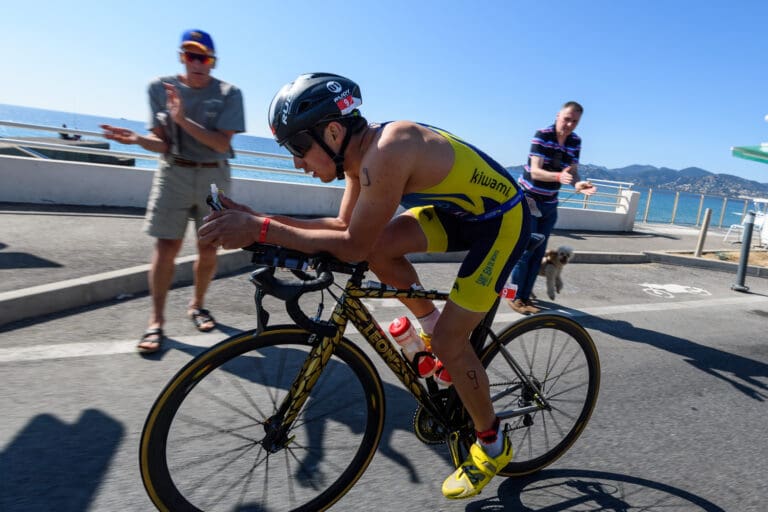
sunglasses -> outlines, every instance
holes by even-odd
[[[308,130],[304,130],[295,134],[287,139],[282,145],[284,147],[294,156],[298,158],[303,158],[314,142],[314,138]]]
[[[187,63],[191,63],[195,61],[199,62],[205,65],[209,65],[215,61],[215,57],[208,55],[189,52],[182,52],[183,59]]]

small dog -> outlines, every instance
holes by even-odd
[[[548,249],[542,259],[542,263],[538,274],[546,277],[547,296],[554,301],[556,292],[560,293],[563,287],[563,283],[561,275],[563,268],[573,256],[573,249],[567,246],[561,246],[556,249]]]

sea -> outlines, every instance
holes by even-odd
[[[710,226],[726,227],[740,223],[744,215],[752,206],[749,200],[742,198],[672,192],[659,189],[647,189],[632,187],[642,195],[635,222],[668,223],[700,227],[706,209],[711,209]],[[233,167],[232,175],[237,177],[301,183],[321,184],[319,181],[293,168],[292,160],[284,158],[289,154],[272,139],[244,134],[238,134],[232,139],[236,157],[230,161]],[[141,133],[146,133],[146,121],[130,120],[4,104],[0,104],[0,121],[39,125],[55,128],[66,124],[68,128],[101,133],[100,124],[108,124],[125,127]],[[5,126],[0,124],[0,138],[56,136],[55,132]],[[140,154],[152,154],[137,146],[127,146],[111,141],[111,149],[138,154],[135,166],[145,168],[156,168],[157,161],[151,158],[141,159]],[[564,187],[560,195],[562,200],[581,200],[581,195],[574,193],[573,188]],[[276,157],[238,154],[238,149],[272,154]],[[275,170],[237,169],[238,164],[262,167]],[[343,186],[343,182],[336,181],[328,186]],[[580,204],[571,204],[567,201],[562,205],[576,207]],[[609,209],[610,207],[592,206],[596,209]],[[516,178],[518,173],[510,171]],[[93,139],[103,141],[99,136]],[[84,135],[84,139],[93,138]],[[590,176],[581,176],[586,180]]]
[[[271,138],[260,137],[237,133],[233,138],[232,144],[236,157],[230,161],[233,167],[240,164],[276,169],[278,172],[233,168],[232,175],[238,177],[293,182],[321,184],[318,180],[293,167],[292,160],[283,157],[291,156]],[[56,111],[36,108],[0,104],[0,121],[5,121],[57,128],[64,124],[71,129],[102,133],[100,125],[105,124],[127,128],[140,133],[147,133],[147,121],[141,121]],[[156,158],[141,159],[141,155],[156,155],[136,145],[125,145],[109,140],[111,150],[128,152],[137,154],[136,167],[155,169],[158,166]],[[58,137],[56,132],[6,126],[0,124],[0,137]],[[238,154],[238,150],[251,151],[274,154],[278,157],[266,157]],[[104,143],[104,138],[85,135],[82,140],[92,139]],[[331,184],[331,186],[343,186],[343,184]]]

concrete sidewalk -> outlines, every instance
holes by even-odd
[[[0,203],[0,325],[117,298],[146,292],[148,265],[154,240],[142,232],[143,210],[127,208],[103,208],[35,205]],[[636,224],[632,233],[574,232],[554,232],[550,240],[549,246],[570,245],[575,251],[574,263],[635,263],[660,262],[720,269],[736,273],[736,264],[690,257],[696,248],[700,234],[696,228],[657,224]],[[195,255],[194,232],[191,223],[179,258],[175,283],[190,283]],[[221,251],[219,259],[219,275],[231,273],[249,265],[250,255],[246,251]],[[707,233],[704,251],[740,250],[741,244],[723,243],[723,230],[717,229]],[[459,261],[461,254],[417,255],[412,258],[414,262],[441,261]],[[768,269],[750,267],[749,275],[768,275]]]

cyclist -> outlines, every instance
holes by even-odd
[[[472,445],[467,460],[443,483],[443,494],[449,498],[463,498],[475,495],[512,459],[512,448],[492,407],[487,374],[468,342],[469,335],[492,306],[529,239],[529,213],[520,190],[504,168],[475,147],[444,130],[406,120],[369,125],[358,109],[362,103],[359,85],[344,77],[325,73],[304,74],[282,88],[271,102],[268,118],[275,139],[293,155],[295,166],[327,183],[339,178],[347,180],[337,218],[299,219],[281,215],[267,216],[223,197],[224,210],[212,213],[199,232],[201,242],[226,248],[241,248],[256,241],[279,245],[309,253],[328,252],[345,261],[367,261],[380,280],[399,289],[419,284],[419,277],[405,254],[423,252],[468,251],[441,314],[429,300],[417,299],[403,301],[431,337],[433,350],[453,378],[453,383],[477,430],[477,442]],[[409,209],[396,216],[399,203]]]

